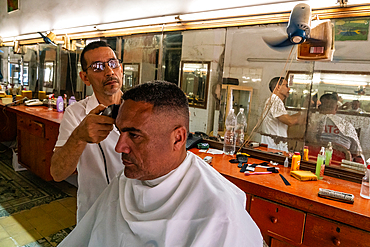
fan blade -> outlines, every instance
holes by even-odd
[[[294,45],[294,43],[292,43],[288,37],[283,37],[285,38],[263,38],[263,39],[268,46],[274,49],[275,48],[283,48],[289,46]]]

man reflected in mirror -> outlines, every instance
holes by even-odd
[[[351,123],[337,115],[336,114],[338,107],[337,103],[338,99],[335,94],[325,94],[320,97],[321,104],[318,109],[320,114],[314,114],[310,117],[310,121],[308,130],[307,141],[311,143],[316,143],[325,147],[328,142],[332,142],[336,146],[339,148],[350,151],[353,161],[360,162],[362,163],[364,159],[362,157],[362,149],[358,138],[357,133],[354,127]]]
[[[288,147],[286,139],[288,137],[287,132],[288,126],[291,126],[304,123],[304,114],[298,113],[291,115],[289,115],[285,107],[284,103],[289,95],[290,87],[289,89],[288,82],[282,77],[274,77],[269,84],[269,88],[272,94],[266,101],[264,110],[264,114],[265,114],[261,129],[262,135],[261,139],[261,143],[269,144],[268,145],[269,148],[275,149],[283,151],[288,152]]]

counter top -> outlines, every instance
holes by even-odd
[[[45,106],[31,106],[20,105],[16,106],[10,106],[6,107],[9,111],[14,112],[18,114],[22,114],[22,113],[31,115],[45,120],[59,124],[60,124],[61,121],[63,117],[63,112],[57,112],[56,109],[50,110]],[[1,104],[0,104],[3,108],[6,105]]]
[[[278,173],[259,175],[253,175],[247,176],[242,173],[235,163],[228,162],[236,156],[224,155],[214,155],[206,153],[201,153],[198,149],[194,148],[189,150],[202,158],[206,156],[212,156],[213,158],[211,165],[225,177],[236,185],[245,192],[257,196],[267,199],[317,215],[339,221],[355,227],[370,231],[370,200],[364,199],[360,195],[361,184],[342,180],[341,179],[325,176],[323,180],[315,181],[300,181],[290,176],[290,168],[286,168],[278,164],[279,171],[289,182],[292,186],[286,186],[282,180]],[[323,188],[353,194],[355,198],[353,204],[349,204],[319,197],[318,196],[319,188]],[[263,163],[261,159],[249,158],[247,163]],[[256,171],[266,171],[266,168],[256,168]]]

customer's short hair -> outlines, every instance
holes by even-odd
[[[153,104],[153,110],[159,112],[174,113],[174,117],[183,117],[187,130],[189,125],[189,109],[188,100],[185,94],[176,84],[165,81],[154,80],[146,83],[140,84],[130,89],[123,94],[122,98],[125,100],[132,100],[137,102],[141,101]]]
[[[93,50],[100,47],[107,47],[112,48],[104,41],[94,41],[85,46],[81,54],[81,58],[80,59],[82,70],[85,71],[87,70],[87,63],[84,57],[85,53],[88,51]]]
[[[269,84],[269,88],[271,92],[273,92],[278,82],[279,82],[279,85],[280,87],[285,79],[284,77],[275,77],[271,79]]]
[[[321,106],[320,104],[319,109],[323,111],[332,110],[336,109],[337,105],[338,98],[337,95],[333,94],[330,94],[329,93],[322,95],[320,98]]]

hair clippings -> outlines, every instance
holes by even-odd
[[[270,164],[275,166],[279,165],[279,163],[271,161],[270,160]]]

